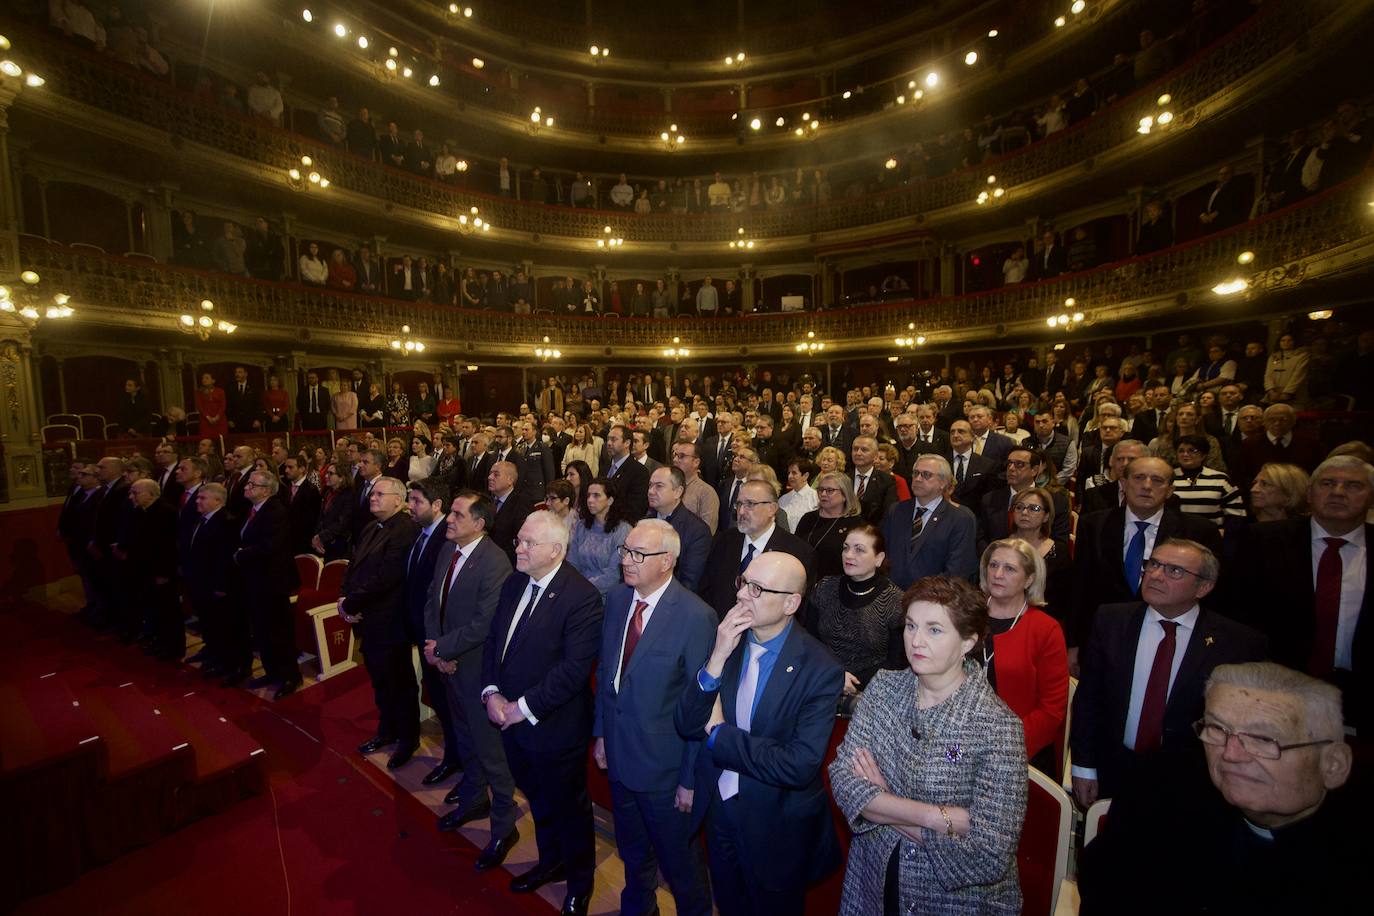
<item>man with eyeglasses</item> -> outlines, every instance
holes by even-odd
[[[734,529],[737,525],[737,502],[749,472],[758,461],[757,453],[750,447],[740,444],[741,440],[735,439],[735,451],[730,462],[730,473],[722,475],[723,479],[718,488],[719,513],[717,531]]]
[[[699,587],[711,546],[711,532],[704,522],[683,505],[686,483],[684,474],[677,467],[660,467],[652,473],[648,490],[649,517],[665,521],[673,528],[680,540],[675,575],[689,590],[695,592]]]
[[[1072,779],[1075,798],[1086,809],[1099,798],[1114,798],[1130,787],[1144,758],[1157,753],[1197,754],[1199,748],[1192,725],[1202,713],[1203,686],[1216,665],[1263,660],[1267,655],[1266,639],[1258,632],[1199,605],[1216,586],[1220,565],[1215,553],[1202,544],[1182,538],[1159,539],[1143,566],[1141,600],[1106,604],[1097,609],[1090,639],[1083,651],[1079,685],[1074,697],[1071,721]]]
[[[229,657],[252,659],[246,647],[257,645],[265,674],[249,682],[249,687],[255,689],[278,684],[274,699],[285,698],[301,686],[302,678],[298,667],[290,595],[300,587],[299,575],[289,545],[289,520],[285,504],[276,497],[279,485],[276,477],[269,472],[253,471],[247,475],[244,491],[250,506],[238,528],[238,548],[233,552],[235,608],[225,618],[225,642],[230,646]]]
[[[912,498],[898,503],[888,512],[882,526],[893,583],[904,590],[921,578],[932,575],[948,575],[975,581],[979,571],[976,548],[977,522],[973,512],[965,506],[955,504],[946,498],[952,481],[949,464],[943,456],[925,454],[918,457],[911,478]]]
[[[716,615],[673,570],[682,556],[678,532],[665,520],[646,519],[635,526],[619,549],[624,586],[614,586],[607,598],[601,641],[601,666],[597,687],[593,756],[598,766],[607,771],[612,799],[617,851],[625,867],[625,885],[621,894],[620,913],[653,914],[659,870],[666,877],[678,913],[710,916],[711,902],[699,847],[693,841],[691,814],[696,786],[696,762],[702,741],[684,739],[673,725],[674,713],[690,680],[703,665],[715,639]],[[656,500],[654,486],[671,469],[656,470],[650,485],[650,505]]]
[[[681,696],[676,717],[677,733],[706,738],[698,756],[691,825],[706,823],[711,884],[721,913],[801,914],[807,886],[839,866],[840,854],[821,773],[845,672],[828,650],[794,621],[807,589],[807,567],[797,558],[774,551],[762,555],[737,576],[732,603],[717,629],[709,656]]]
[[[711,536],[715,535],[720,519],[720,501],[715,489],[701,478],[701,448],[698,443],[679,441],[673,445],[672,458],[673,466],[682,472],[686,481],[682,501],[687,510],[698,517],[706,524]]]
[[[814,570],[815,552],[808,543],[797,536],[778,527],[774,521],[778,511],[777,494],[768,482],[761,480],[746,480],[740,486],[736,505],[737,527],[722,531],[716,538],[707,560],[699,593],[722,617],[735,603],[735,577],[743,573],[756,556],[767,552],[780,551],[796,557],[807,571]]]
[[[990,542],[1009,537],[1015,529],[1015,513],[1024,512],[1034,515],[1038,523],[1043,523],[1043,509],[1035,499],[1021,501],[1021,494],[1037,486],[1037,480],[1044,467],[1044,456],[1034,449],[1017,446],[1008,453],[1005,463],[1007,486],[992,491],[984,495],[979,506],[978,519],[979,524],[978,549],[979,556]],[[1050,535],[1061,551],[1068,552],[1071,522],[1068,496],[1064,490],[1058,487],[1049,490],[1054,515]]]
[[[501,730],[503,746],[515,783],[529,801],[535,824],[538,860],[534,867],[511,881],[514,893],[531,893],[549,883],[567,881],[562,914],[586,915],[593,887],[595,856],[593,813],[587,789],[587,759],[593,724],[593,697],[589,681],[601,640],[603,604],[600,592],[566,561],[569,528],[553,513],[541,510],[529,515],[515,539],[516,571],[504,583],[483,651],[482,700],[490,723]]]
[[[1146,558],[1152,555],[1155,544],[1177,537],[1199,542],[1215,554],[1221,554],[1221,533],[1215,525],[1188,515],[1171,502],[1174,476],[1171,464],[1159,458],[1143,457],[1131,461],[1125,473],[1125,505],[1080,517],[1076,539],[1073,574],[1074,600],[1066,633],[1071,671],[1077,667],[1078,647],[1086,645],[1098,606],[1138,600]]]
[[[1307,491],[1311,515],[1253,525],[1227,574],[1234,575],[1229,605],[1235,615],[1270,635],[1276,661],[1337,685],[1342,689],[1348,722],[1364,733],[1374,718],[1374,668],[1369,660],[1374,632],[1374,527],[1365,520],[1374,503],[1374,467],[1352,454],[1328,457],[1316,468]]]
[[[759,463],[767,465],[772,468],[780,480],[786,477],[786,464],[790,457],[791,449],[774,435],[775,422],[769,414],[761,412],[755,422],[753,447],[757,454]]]
[[[1350,910],[1368,897],[1367,806],[1347,785],[1353,771],[1352,750],[1343,733],[1341,697],[1335,687],[1270,661],[1217,666],[1207,683],[1204,715],[1193,724],[1205,750],[1206,770],[1194,759],[1162,762],[1187,765],[1149,768],[1133,793],[1112,800],[1109,826],[1082,853],[1079,884],[1083,914],[1153,914],[1182,908],[1198,913],[1336,913]],[[1167,868],[1145,867],[1168,849]]]

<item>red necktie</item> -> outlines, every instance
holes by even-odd
[[[1179,624],[1175,621],[1160,620],[1160,624],[1164,629],[1164,636],[1158,646],[1148,679],[1133,750],[1140,753],[1157,749],[1161,743],[1165,710],[1167,704],[1169,685],[1176,645],[1176,635]]]
[[[643,612],[648,606],[648,602],[641,600],[636,600],[633,616],[626,633],[620,672],[622,679],[627,669],[632,655],[642,635],[643,627]]]
[[[1347,542],[1344,538],[1325,537],[1327,546],[1320,558],[1315,579],[1314,609],[1316,628],[1311,656],[1309,660],[1308,673],[1323,678],[1329,676],[1334,666],[1334,657],[1339,618],[1340,601],[1343,572],[1343,564],[1339,551]]]

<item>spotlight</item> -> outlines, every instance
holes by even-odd
[[[964,61],[966,65],[973,66],[978,61],[978,52],[970,50],[965,56]]]
[[[312,11],[307,8],[302,10],[302,16],[303,20],[307,23],[312,23],[314,17]]]
[[[760,118],[755,117],[751,120],[749,125],[751,129],[757,131],[761,129],[762,123]]]
[[[336,36],[340,38],[346,37],[348,31],[345,25],[340,22],[333,27],[333,31]]]
[[[365,36],[360,35],[357,39],[357,44],[360,49],[366,50],[369,46],[369,39]]]

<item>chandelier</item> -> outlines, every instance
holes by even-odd
[[[676,360],[688,357],[691,351],[688,348],[680,346],[681,340],[676,336],[672,338],[672,346],[664,349],[663,352],[664,357]]]
[[[559,359],[562,355],[560,350],[550,346],[550,338],[546,334],[542,339],[542,346],[538,346],[534,348],[534,355],[539,359],[546,361],[553,359]]]
[[[458,227],[460,232],[465,235],[481,232],[490,232],[491,224],[483,219],[478,215],[480,211],[477,206],[472,206],[467,214],[460,214],[458,218]]]
[[[897,346],[910,349],[924,345],[926,341],[926,336],[912,333],[915,329],[914,323],[909,323],[907,329],[908,333],[903,336],[900,335],[894,338],[894,342]]]
[[[41,277],[34,270],[25,270],[14,280],[8,281],[0,285],[0,312],[16,316],[32,328],[42,320],[58,320],[71,317],[75,311],[69,306],[70,296],[63,291],[50,296],[37,290]],[[10,286],[17,281],[18,285]]]
[[[996,176],[989,174],[986,179],[986,183],[992,190],[985,189],[981,191],[977,198],[977,204],[981,206],[991,202],[995,203],[1001,202],[1005,194],[1005,190],[998,185]]]
[[[685,136],[679,133],[679,129],[678,124],[674,123],[669,126],[668,130],[661,132],[659,138],[662,145],[668,152],[674,152],[681,148],[685,141]]]
[[[1046,319],[1047,326],[1051,328],[1065,328],[1072,329],[1082,323],[1085,319],[1084,313],[1076,309],[1076,299],[1069,297],[1064,300],[1064,306],[1066,310],[1075,310],[1062,312],[1057,315],[1051,316]]]
[[[237,325],[222,319],[216,320],[213,316],[215,306],[211,300],[205,299],[198,304],[202,314],[183,313],[178,320],[178,329],[185,333],[194,335],[203,341],[207,341],[214,332],[218,331],[227,335],[232,334],[237,330]]]
[[[287,170],[288,184],[295,191],[308,191],[312,186],[322,189],[327,189],[330,185],[330,180],[322,175],[315,167],[312,158],[308,155],[301,155],[299,167],[293,166]]]
[[[536,106],[531,112],[525,126],[528,133],[532,136],[537,136],[543,127],[553,128],[555,122],[553,117],[544,115],[540,106]]]
[[[599,249],[616,248],[622,247],[624,243],[623,237],[616,236],[612,236],[613,230],[611,226],[607,225],[603,227],[603,237],[596,240],[596,244]]]
[[[740,226],[737,231],[738,238],[729,243],[730,248],[738,250],[752,250],[755,246],[755,241],[744,237],[745,229]]]
[[[407,324],[401,327],[401,337],[390,340],[390,349],[404,356],[423,353],[427,346],[421,341],[411,337],[411,327]]]
[[[814,355],[824,350],[826,346],[824,342],[817,340],[814,331],[808,331],[806,337],[807,339],[795,345],[796,352],[810,355]]]

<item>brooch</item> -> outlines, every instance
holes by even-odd
[[[1213,645],[1215,641],[1213,636],[1206,636],[1204,640],[1205,645],[1209,647]]]
[[[944,753],[945,758],[950,762],[957,762],[962,759],[963,753],[961,745],[956,743],[947,747]]]

